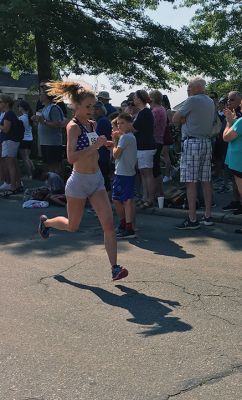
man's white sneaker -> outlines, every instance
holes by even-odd
[[[213,226],[214,224],[214,223],[211,216],[209,217],[207,217],[204,215],[199,222],[201,224],[207,226]]]

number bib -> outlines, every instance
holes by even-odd
[[[88,136],[89,144],[90,146],[94,144],[95,142],[96,144],[96,142],[99,137],[95,131],[93,132],[86,132],[87,138]]]

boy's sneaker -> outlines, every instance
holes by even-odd
[[[121,234],[125,231],[125,228],[121,225],[119,225],[115,230],[115,232],[117,236]]]
[[[199,222],[201,224],[206,226],[210,226],[214,225],[214,223],[212,219],[212,217],[207,217],[204,215]]]
[[[40,218],[40,220],[38,228],[38,232],[40,235],[42,239],[46,239],[49,238],[49,234],[50,228],[46,227],[44,224],[44,222],[49,218],[45,215],[41,215]]]
[[[223,207],[222,210],[225,211],[233,211],[237,210],[240,206],[242,204],[238,201],[231,201],[228,205]]]
[[[187,219],[183,221],[184,222],[176,226],[176,229],[184,230],[189,229],[193,230],[201,228],[200,227],[200,225],[198,221],[192,222],[188,217]]]
[[[117,265],[118,266],[112,267],[112,279],[113,281],[122,279],[128,276],[128,270],[125,268],[121,266]]]
[[[117,237],[117,239],[128,239],[135,238],[136,236],[135,231],[133,230],[123,230],[122,232],[116,235]]]

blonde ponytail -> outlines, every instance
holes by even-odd
[[[51,82],[47,83],[48,91],[47,89],[48,96],[53,96],[56,102],[67,99],[71,100],[73,102],[79,103],[83,100],[88,97],[95,97],[95,96],[94,92],[89,89],[86,88],[77,82],[71,81],[49,81]]]

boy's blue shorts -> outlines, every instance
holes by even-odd
[[[115,175],[113,180],[112,189],[112,198],[113,200],[117,200],[121,202],[127,201],[129,199],[133,199],[135,195],[134,191],[135,185],[135,176],[131,176]]]

